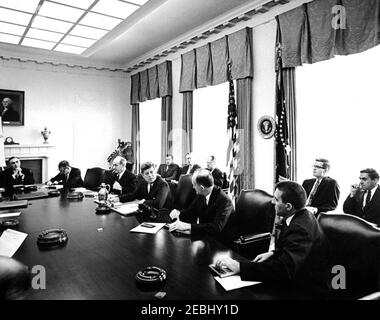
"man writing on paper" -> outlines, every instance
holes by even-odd
[[[58,184],[62,184],[65,189],[82,187],[83,185],[83,181],[81,177],[81,172],[79,168],[71,167],[68,161],[64,160],[60,162],[59,162],[58,166],[59,174],[52,178],[47,182],[47,185]]]
[[[149,206],[158,209],[171,207],[171,197],[169,187],[167,182],[156,173],[155,166],[152,162],[146,162],[141,165],[141,171],[143,179],[139,181],[137,186],[134,192],[122,195],[119,196],[121,202],[128,202],[133,201],[140,200],[139,203],[144,203]]]
[[[324,235],[314,215],[305,209],[306,197],[306,193],[302,186],[295,182],[289,181],[284,181],[276,184],[273,202],[275,206],[276,213],[282,220],[281,227],[275,250],[258,255],[253,261],[239,262],[228,257],[221,258],[216,263],[217,268],[227,267],[233,271],[240,272],[241,280],[261,281],[270,283],[281,286],[288,285],[296,287],[298,291],[304,291],[308,295],[321,298],[327,295],[329,287],[328,280],[329,272],[327,262],[327,249]]]
[[[193,188],[195,189],[197,196],[188,208],[181,211],[173,210],[170,214],[171,219],[176,219],[178,220],[169,225],[169,231],[177,231],[190,234],[204,234],[219,235],[222,231],[233,211],[233,206],[229,197],[218,187],[214,185],[214,180],[209,170],[203,169],[199,169],[193,175],[192,180]]]

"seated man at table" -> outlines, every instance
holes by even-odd
[[[68,161],[64,160],[60,162],[59,162],[58,166],[59,174],[52,178],[47,182],[47,185],[58,184],[62,184],[65,189],[75,188],[84,186],[83,185],[83,181],[81,177],[81,172],[79,168],[71,167]]]
[[[170,213],[170,217],[178,220],[170,224],[169,231],[177,231],[194,235],[201,234],[220,235],[230,216],[234,209],[230,198],[218,187],[214,185],[214,180],[210,172],[205,169],[199,169],[193,175],[192,180],[193,188],[195,189],[197,196],[187,209],[180,211],[175,209]]]
[[[124,194],[119,197],[121,202],[126,202],[140,200],[139,203],[143,203],[151,207],[158,209],[165,208],[169,209],[171,206],[171,196],[168,184],[164,179],[157,175],[155,168],[155,165],[151,162],[146,162],[141,165],[141,171],[142,179],[139,179],[136,189],[132,193]]]
[[[207,168],[211,173],[213,177],[215,185],[221,188],[223,188],[224,181],[223,172],[219,169],[216,166],[216,160],[215,156],[211,155],[207,160],[206,165],[207,163]]]
[[[275,250],[258,255],[253,261],[245,261],[239,262],[228,257],[220,258],[216,263],[217,268],[226,267],[236,272],[240,272],[241,279],[243,280],[268,282],[279,286],[290,285],[299,290],[314,297],[325,297],[329,289],[329,281],[328,283],[329,272],[327,262],[327,252],[326,241],[323,233],[314,215],[305,209],[306,199],[306,193],[302,186],[295,182],[289,181],[283,181],[276,185],[273,201],[276,213],[282,219],[280,233],[276,242]]]
[[[136,176],[126,168],[127,160],[120,156],[116,156],[112,163],[112,171],[109,171],[109,173],[113,173],[107,175],[104,180],[105,183],[110,185],[112,193],[119,195],[124,194],[131,193],[135,190],[136,186]]]
[[[176,164],[174,163],[173,159],[173,155],[167,153],[166,157],[165,164],[161,164],[158,169],[157,172],[160,176],[168,182],[170,182],[174,180],[173,182],[179,181],[178,180],[181,173],[180,167]]]
[[[2,184],[8,192],[14,185],[25,185],[34,184],[34,179],[32,171],[26,168],[21,167],[21,163],[19,158],[15,157],[11,157],[8,162],[10,166],[2,172]]]
[[[186,160],[186,164],[182,167],[181,172],[181,174],[192,174],[197,170],[201,168],[198,164],[194,164],[192,159],[192,155],[190,152],[185,155]]]

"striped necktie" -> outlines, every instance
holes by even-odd
[[[312,204],[313,198],[314,198],[318,187],[321,181],[322,180],[316,180],[316,182],[315,182],[311,191],[308,198],[307,205],[311,206],[310,205]]]

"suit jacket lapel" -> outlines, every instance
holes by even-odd
[[[368,211],[369,209],[373,204],[380,196],[380,194],[379,187],[378,187],[372,197],[370,201],[367,206],[366,205],[363,209],[363,211]],[[363,197],[361,198],[362,202],[361,203],[363,204],[365,193],[363,193]]]

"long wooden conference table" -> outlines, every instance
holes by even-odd
[[[134,215],[125,217],[113,212],[107,215],[97,215],[95,211],[97,205],[92,197],[79,200],[70,200],[62,196],[51,198],[30,200],[27,208],[20,209],[19,224],[15,230],[27,233],[27,237],[13,257],[26,265],[31,269],[35,266],[43,266],[46,271],[46,289],[28,289],[25,299],[115,299],[144,300],[155,299],[154,294],[158,291],[166,292],[165,300],[240,300],[293,298],[286,293],[268,287],[263,284],[227,291],[216,281],[208,266],[218,255],[227,254],[234,258],[244,259],[212,238],[196,239],[186,236],[175,235],[163,228],[156,234],[133,233],[129,231],[140,223]],[[145,291],[138,288],[135,279],[136,272],[149,266],[156,266],[164,269],[167,274],[166,284],[158,290]],[[67,231],[69,239],[65,247],[49,250],[41,250],[37,245],[37,237],[43,230],[59,227]]]

